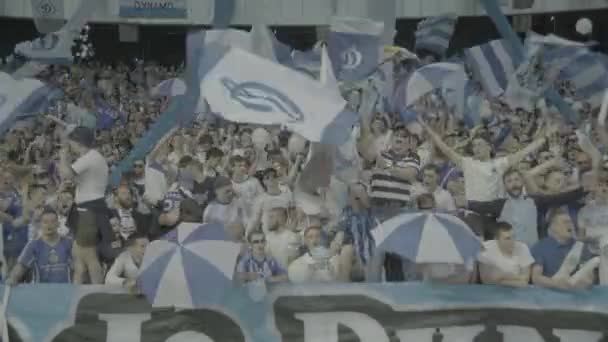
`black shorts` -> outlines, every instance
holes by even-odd
[[[75,241],[82,247],[95,247],[99,242],[101,235],[101,230],[110,227],[110,211],[107,206],[104,198],[73,205],[68,216],[66,224],[73,233]]]

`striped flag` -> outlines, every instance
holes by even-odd
[[[416,51],[427,50],[442,56],[449,47],[451,39],[453,35],[458,18],[455,14],[446,14],[426,19],[420,22],[415,33],[416,42],[415,47]]]
[[[574,86],[575,92],[575,98],[582,101],[589,102],[597,107],[601,104],[604,92],[608,86],[608,65],[604,60],[605,57],[598,53],[590,52],[579,56],[575,59],[562,70],[559,76],[559,79],[571,81]]]
[[[9,74],[0,72],[0,135],[11,128],[20,114],[24,113],[42,98],[48,98],[49,88],[38,80],[30,79],[15,80]]]
[[[339,80],[348,81],[358,81],[366,78],[376,70],[380,61],[381,55],[381,36],[384,31],[384,24],[367,19],[355,18],[344,18],[332,17],[328,39],[328,51],[337,76]]]
[[[510,76],[515,73],[516,67],[510,51],[510,46],[506,40],[502,39],[498,40],[494,40],[485,44],[473,47],[465,50],[465,60],[473,72],[474,78],[481,83],[486,93],[493,97],[497,97],[504,93],[507,87]]]
[[[467,79],[463,66],[458,64],[446,63],[434,63],[425,66],[412,73],[408,80],[405,89],[406,99],[405,106],[410,106],[423,96],[437,89],[450,88],[454,90],[458,90],[456,84],[464,86],[463,82],[457,81]]]

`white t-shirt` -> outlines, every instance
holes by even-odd
[[[288,275],[290,282],[294,283],[317,282],[333,282],[337,280],[339,266],[337,257],[332,257],[329,261],[329,265],[324,265],[324,267],[319,267],[312,258],[308,252],[291,263],[288,269]]]
[[[245,211],[242,205],[240,200],[235,199],[229,204],[223,204],[216,201],[211,202],[207,207],[204,212],[203,219],[203,223],[217,223],[226,224],[237,223],[246,224],[247,222],[244,217]]]
[[[232,181],[234,191],[236,195],[241,201],[245,210],[245,216],[246,222],[249,222],[250,218],[253,217],[253,206],[257,198],[264,193],[264,190],[259,182],[256,178],[251,177],[243,182],[239,183]]]
[[[485,250],[478,257],[479,262],[497,268],[499,271],[510,274],[519,274],[522,269],[531,266],[534,262],[534,260],[527,245],[516,240],[512,256],[508,256],[502,253],[499,248],[496,240],[491,240],[484,243]]]
[[[504,196],[504,189],[502,177],[508,168],[508,160],[506,157],[494,159],[486,161],[481,161],[468,157],[462,157],[462,166],[464,177],[466,198],[470,201],[478,201],[482,202],[495,200]]]
[[[130,279],[136,279],[138,275],[139,267],[135,263],[129,251],[123,251],[116,259],[107,274],[105,280],[105,284],[110,285],[115,285],[122,286],[124,281]]]
[[[252,208],[252,218],[256,218],[261,214],[261,222],[263,231],[266,233],[268,232],[268,212],[279,202],[283,204],[284,202],[286,208],[290,207],[293,202],[293,195],[291,191],[288,186],[280,185],[281,194],[277,195],[271,195],[265,192],[257,197]]]
[[[72,164],[72,168],[76,176],[76,181],[75,204],[81,204],[87,202],[104,198],[107,185],[108,185],[109,169],[106,160],[98,151],[92,149],[79,158]]]
[[[438,187],[433,194],[435,201],[436,205],[436,209],[442,211],[451,212],[456,210],[455,202],[452,196],[448,191]]]
[[[271,256],[285,269],[287,269],[289,265],[289,256],[291,251],[301,245],[301,239],[299,234],[289,230],[283,230],[279,232],[270,231],[266,233],[267,247],[267,254]]]

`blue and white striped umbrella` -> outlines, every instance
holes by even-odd
[[[147,247],[137,281],[139,287],[150,303],[155,307],[199,308],[222,298],[225,290],[231,287],[237,257],[241,249],[241,244],[230,242],[222,224],[211,224],[181,223],[175,230],[166,235],[163,239],[154,241]]]
[[[376,243],[377,249],[384,251],[398,254],[417,264],[432,263],[466,264],[476,257],[483,247],[481,241],[465,223],[453,215],[437,213],[407,213],[395,217],[379,225],[372,233]]]
[[[171,97],[179,95],[183,95],[186,93],[187,87],[184,81],[178,78],[168,79],[163,81],[156,86],[151,90],[151,95],[159,97]]]

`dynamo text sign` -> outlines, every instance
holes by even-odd
[[[149,18],[172,19],[184,19],[188,17],[187,4],[187,0],[120,0],[119,16],[127,18]]]

